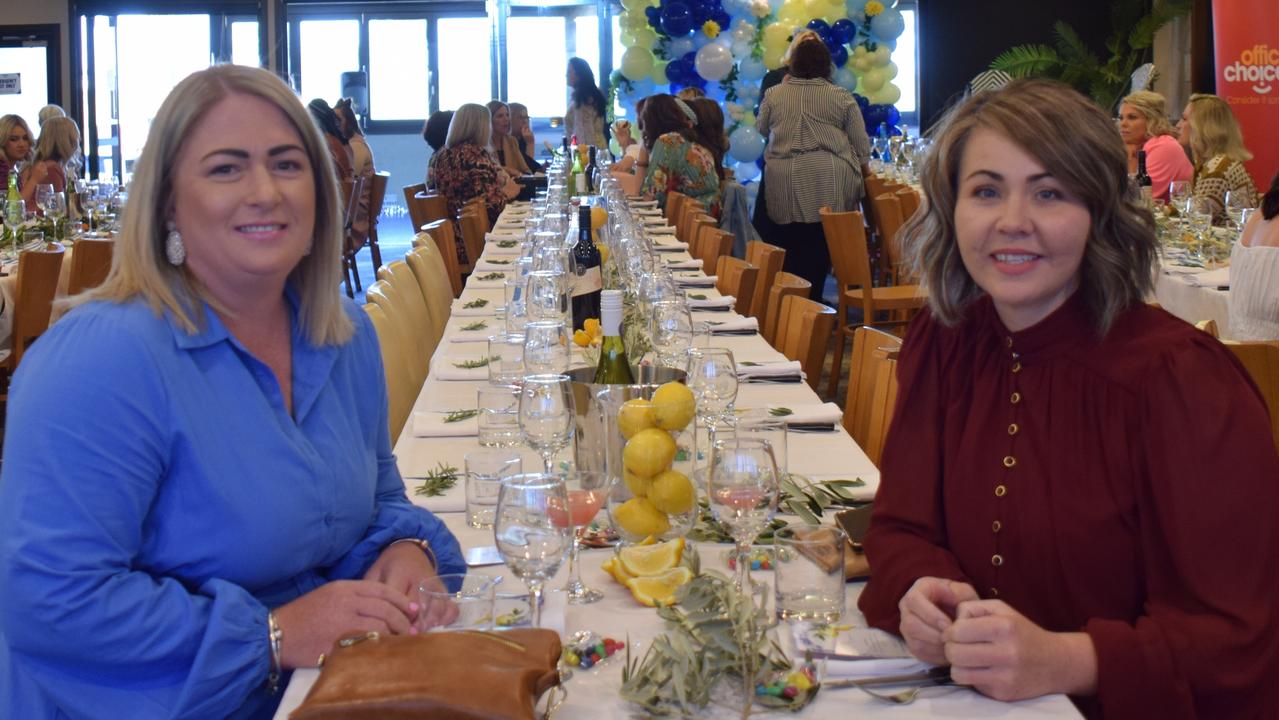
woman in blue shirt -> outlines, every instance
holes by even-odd
[[[385,384],[376,337],[363,313],[339,297],[340,201],[324,141],[291,90],[266,71],[226,65],[191,75],[176,87],[159,110],[138,166],[111,276],[35,344],[12,382],[0,488],[0,716],[18,718],[109,717],[269,717],[277,704],[279,672],[315,664],[336,639],[350,631],[412,632],[418,608],[408,595],[423,577],[465,570],[456,541],[438,519],[409,503],[391,451]]]

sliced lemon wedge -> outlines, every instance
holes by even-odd
[[[625,547],[616,555],[617,565],[630,576],[655,576],[675,568],[680,562],[685,544],[683,537],[669,541],[647,545]]]
[[[670,605],[675,603],[675,594],[679,587],[691,580],[695,576],[687,567],[678,567],[666,571],[658,575],[633,578],[626,583],[636,600],[646,606],[653,607]]]

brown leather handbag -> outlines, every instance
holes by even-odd
[[[369,633],[340,640],[324,662],[321,674],[302,704],[290,714],[290,720],[414,720],[435,718],[465,720],[532,720],[538,697],[561,681],[557,667],[562,647],[557,632],[541,629],[514,629],[498,632],[465,631],[429,633],[413,636],[392,636]]]

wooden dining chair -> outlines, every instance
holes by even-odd
[[[368,213],[369,223],[367,241],[374,270],[382,266],[382,260],[380,247],[378,239],[378,224],[384,203],[387,186],[389,182],[390,173],[384,171],[373,174],[369,179],[369,198]]]
[[[775,347],[790,360],[799,361],[809,386],[816,390],[822,373],[828,340],[837,320],[835,309],[805,297],[787,296],[782,301],[777,332],[778,343]]]
[[[351,182],[343,181],[342,185],[345,201],[345,208],[343,222],[343,235],[342,258],[343,279],[347,295],[353,298],[355,292],[362,290],[361,282],[355,260],[356,255],[367,239],[368,223],[366,193],[366,177],[357,175]],[[354,289],[351,283],[354,277]]]
[[[427,236],[424,243],[410,251],[405,258],[416,277],[437,333],[436,341],[438,342],[450,316],[454,297],[449,284],[448,270],[442,254],[431,238]]]
[[[11,376],[21,361],[29,345],[49,328],[53,300],[57,292],[65,251],[60,243],[51,243],[45,249],[22,252],[19,257],[12,309],[13,324],[11,338],[11,348],[0,361],[0,368],[8,371]]]
[[[856,443],[865,449],[870,442],[870,426],[880,363],[891,353],[900,349],[902,341],[899,337],[883,331],[868,327],[859,327],[854,331],[847,392],[844,405],[843,426]]]
[[[887,435],[891,426],[898,390],[898,383],[896,371],[898,351],[890,351],[878,364],[874,391],[871,408],[867,443],[863,448],[871,462],[878,467],[881,463],[882,455]]]
[[[395,328],[396,346],[409,373],[408,377],[411,385],[411,391],[415,396],[425,380],[429,357],[423,357],[416,336],[418,329],[410,315],[412,311],[408,306],[404,294],[384,280],[378,280],[370,285],[365,292],[366,298],[381,307]]]
[[[675,225],[679,218],[684,203],[689,199],[687,195],[675,191],[667,192],[665,207],[663,213],[669,224]]]
[[[900,198],[895,191],[883,193],[872,198],[872,203],[875,208],[875,229],[880,245],[880,265],[881,275],[888,281],[881,284],[897,284],[902,261],[898,232],[904,223]]]
[[[470,273],[479,259],[483,251],[488,224],[487,213],[481,200],[479,207],[469,202],[462,210],[458,219],[458,225],[461,230],[466,257],[464,261],[459,260],[459,268],[464,273]]]
[[[1208,334],[1214,338],[1220,338],[1217,321],[1213,319],[1208,319],[1197,322],[1194,324],[1196,328]]]
[[[445,267],[453,297],[460,297],[464,285],[454,227],[454,223],[446,219],[442,219],[424,225],[421,232],[415,237],[414,244],[416,246],[423,233],[428,234],[430,239],[438,250]]]
[[[760,269],[749,314],[762,320],[766,313],[769,291],[773,284],[775,276],[781,271],[786,251],[779,247],[760,241],[749,241],[746,246],[746,261]]]
[[[921,197],[918,191],[911,187],[907,186],[897,190],[895,194],[898,197],[903,223],[911,218],[918,210],[921,204]]]
[[[378,279],[387,282],[400,296],[400,311],[404,313],[412,332],[409,338],[416,350],[415,360],[421,364],[420,371],[424,381],[429,363],[436,350],[442,331],[428,305],[427,298],[420,285],[416,274],[409,266],[406,260],[396,260],[378,269]]]
[[[403,350],[396,326],[381,305],[374,303],[367,303],[363,306],[374,327],[379,343],[388,397],[388,425],[393,444],[398,438],[411,413],[417,393],[413,385],[406,355]]]
[[[1260,391],[1268,409],[1275,445],[1279,450],[1279,341],[1226,342],[1225,344],[1243,365]]]
[[[422,206],[417,197],[420,194],[424,195],[428,192],[425,183],[414,183],[416,184],[401,186],[406,209],[413,231],[417,232],[426,221]]]
[[[699,244],[704,271],[708,273],[717,268],[720,258],[730,255],[735,237],[731,232],[723,230],[713,225],[706,225],[701,227]],[[753,302],[753,298],[749,299]]]
[[[927,302],[922,290],[918,285],[899,285],[875,288],[872,281],[864,223],[860,212],[834,212],[827,208],[821,208],[820,214],[826,239],[839,289],[839,328],[836,332],[832,371],[826,394],[829,398],[834,396],[842,369],[844,346],[857,327],[864,325],[902,325]],[[875,315],[882,311],[901,311],[901,316],[880,323]],[[863,317],[860,323],[849,323],[848,311],[853,308],[861,309]]]
[[[706,230],[716,228],[716,221],[709,215],[698,211],[686,218],[683,225],[685,238],[679,238],[679,229],[676,237],[690,244],[690,251],[695,243],[704,250],[704,244],[700,242]],[[713,263],[708,266],[704,257],[704,267],[714,267]]]
[[[684,242],[690,242],[690,236],[689,228],[691,219],[698,215],[705,214],[705,208],[701,203],[691,198],[687,198],[681,205],[674,218],[668,218],[668,223],[674,227],[677,239]]]
[[[762,335],[776,350],[779,346],[777,333],[782,303],[785,297],[794,296],[809,297],[811,290],[811,282],[797,275],[783,271],[775,276],[774,281],[768,292],[767,308],[762,326]]]
[[[419,192],[414,195],[409,204],[410,218],[415,232],[420,231],[423,226],[440,219],[449,218],[448,205],[445,197],[436,193],[426,192]]]
[[[745,315],[753,296],[754,286],[757,281],[759,270],[744,260],[725,255],[719,258],[716,268],[716,288],[722,295],[731,295],[736,298],[734,309],[739,315]]]
[[[67,291],[68,296],[75,295],[99,285],[106,279],[111,267],[115,244],[113,239],[84,237],[77,241],[71,259]]]

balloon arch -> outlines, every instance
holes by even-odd
[[[887,0],[622,0],[621,43],[627,48],[611,78],[611,90],[622,105],[632,109],[636,99],[669,89],[672,93],[689,86],[701,88],[708,96],[724,104],[730,142],[729,159],[738,162],[737,177],[744,181],[754,178],[766,142],[754,127],[760,81],[768,70],[779,67],[793,33],[804,27],[814,30],[828,46],[835,68],[831,80],[855,94],[870,134],[885,123],[893,133],[901,117],[893,105],[902,95],[893,81],[899,72],[890,55],[905,26],[902,14]]]

